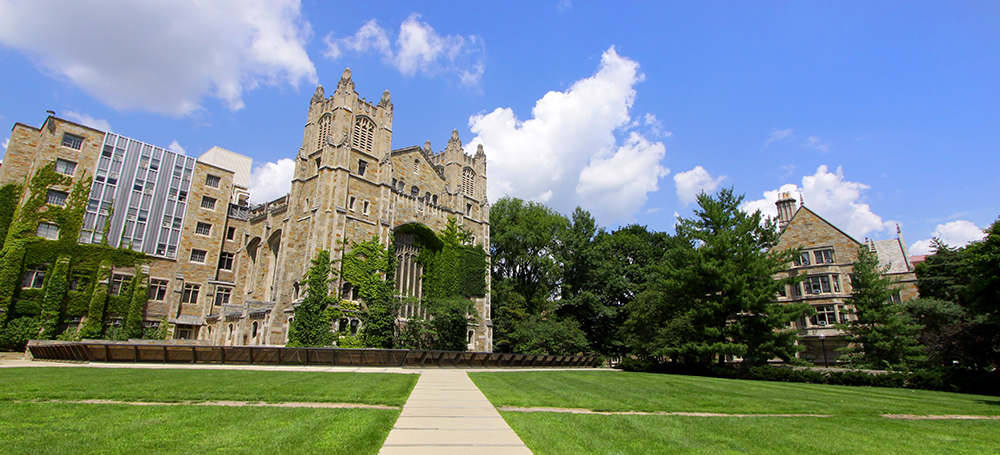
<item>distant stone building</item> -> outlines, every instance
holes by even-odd
[[[74,185],[92,177],[82,226],[69,228],[40,220],[35,235],[52,241],[78,229],[79,244],[103,244],[148,255],[149,296],[145,317],[148,326],[165,319],[171,324],[170,338],[199,340],[218,345],[281,345],[287,341],[289,321],[304,294],[301,282],[318,250],[328,249],[336,261],[352,243],[376,238],[386,246],[395,239],[397,294],[422,297],[422,270],[415,260],[417,249],[412,234],[396,234],[400,226],[418,224],[438,232],[453,218],[472,234],[472,242],[489,251],[489,205],[486,199],[486,158],[481,146],[473,157],[465,154],[456,130],[443,151],[434,153],[429,144],[391,150],[393,106],[387,90],[376,105],[359,98],[348,69],[329,98],[319,86],[311,100],[289,195],[252,208],[248,205],[251,158],[215,146],[196,160],[160,147],[51,116],[38,128],[15,123],[0,173],[0,184],[29,182],[38,170],[53,162],[55,172],[71,178],[73,183],[44,189],[49,192],[48,204],[64,203]],[[474,300],[479,319],[469,326],[469,350],[492,351],[489,295]],[[30,257],[25,259],[22,287],[42,287],[48,263],[35,264]],[[113,294],[132,277],[135,269],[114,269],[108,286]],[[334,329],[356,332],[359,324],[355,316],[336,321]],[[338,281],[332,289],[347,300],[356,299],[349,283]],[[86,314],[68,314],[67,323],[78,323]],[[413,316],[420,308],[405,308],[401,318]],[[121,315],[113,315],[106,322],[119,325]],[[22,195],[22,202],[30,196],[27,187]]]
[[[844,334],[833,325],[846,322],[850,318],[847,301],[851,294],[851,282],[850,277],[859,247],[865,244],[877,254],[882,265],[888,267],[887,274],[897,281],[899,290],[893,299],[908,300],[917,297],[916,278],[903,237],[897,228],[897,239],[859,242],[803,205],[796,208],[796,202],[790,193],[782,193],[777,202],[779,223],[781,230],[775,249],[779,251],[800,248],[802,252],[787,272],[788,276],[805,276],[804,282],[786,288],[779,298],[780,302],[807,302],[817,311],[813,317],[797,320],[794,324],[803,340],[799,342],[807,348],[798,357],[817,363],[828,362],[833,365],[841,355],[837,348],[845,347]]]

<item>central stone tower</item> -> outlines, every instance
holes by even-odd
[[[247,239],[245,252],[249,257],[246,282],[247,300],[273,304],[269,344],[283,344],[287,338],[288,319],[292,316],[295,304],[303,297],[301,282],[317,251],[329,250],[333,259],[340,259],[351,244],[377,237],[382,244],[389,245],[399,227],[409,224],[419,224],[439,233],[452,217],[473,235],[473,243],[489,251],[489,205],[486,198],[486,157],[481,145],[474,156],[466,155],[457,131],[453,131],[444,151],[433,153],[429,141],[422,147],[414,146],[392,150],[393,105],[387,90],[375,104],[360,98],[355,88],[350,69],[346,69],[330,97],[320,85],[311,98],[301,146],[295,160],[295,169],[289,195],[252,211],[245,234]],[[397,292],[404,296],[421,296],[421,271],[404,239],[397,242]],[[492,351],[492,327],[488,295],[475,301],[480,320],[469,327],[469,348],[478,351]],[[337,282],[338,290],[344,291],[344,298],[351,299],[349,283]],[[413,309],[406,309],[402,317],[414,314]],[[356,321],[340,321],[355,326]]]

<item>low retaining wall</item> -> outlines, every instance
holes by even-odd
[[[555,367],[594,367],[599,360],[599,356],[569,356],[506,354],[479,352],[414,350],[319,348],[301,348],[258,346],[217,346],[134,343],[68,342],[32,343],[27,347],[33,358],[47,360],[122,362],[191,363],[244,364],[279,365],[283,364],[298,365],[434,367],[456,367],[463,368],[486,367],[548,368]]]

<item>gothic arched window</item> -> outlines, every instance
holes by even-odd
[[[327,114],[320,119],[318,123],[318,127],[319,131],[317,139],[317,150],[321,149],[326,141],[330,133],[330,129],[332,124],[332,115]]]
[[[474,170],[468,167],[463,170],[463,174],[462,183],[463,193],[471,197],[475,197],[475,184],[476,174]]]
[[[357,149],[371,154],[375,127],[374,121],[366,117],[357,117],[355,122],[353,140],[353,146]]]

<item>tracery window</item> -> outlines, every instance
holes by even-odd
[[[323,145],[330,133],[330,129],[332,124],[332,116],[328,114],[322,117],[318,122],[319,132],[317,138],[317,142],[316,149],[322,149]]]
[[[463,176],[462,183],[463,193],[468,196],[474,197],[475,193],[475,177],[476,179],[475,171],[470,168],[465,168],[463,171]]]
[[[373,121],[365,117],[357,117],[355,123],[353,139],[352,143],[355,149],[370,153],[372,148],[375,126]]]

